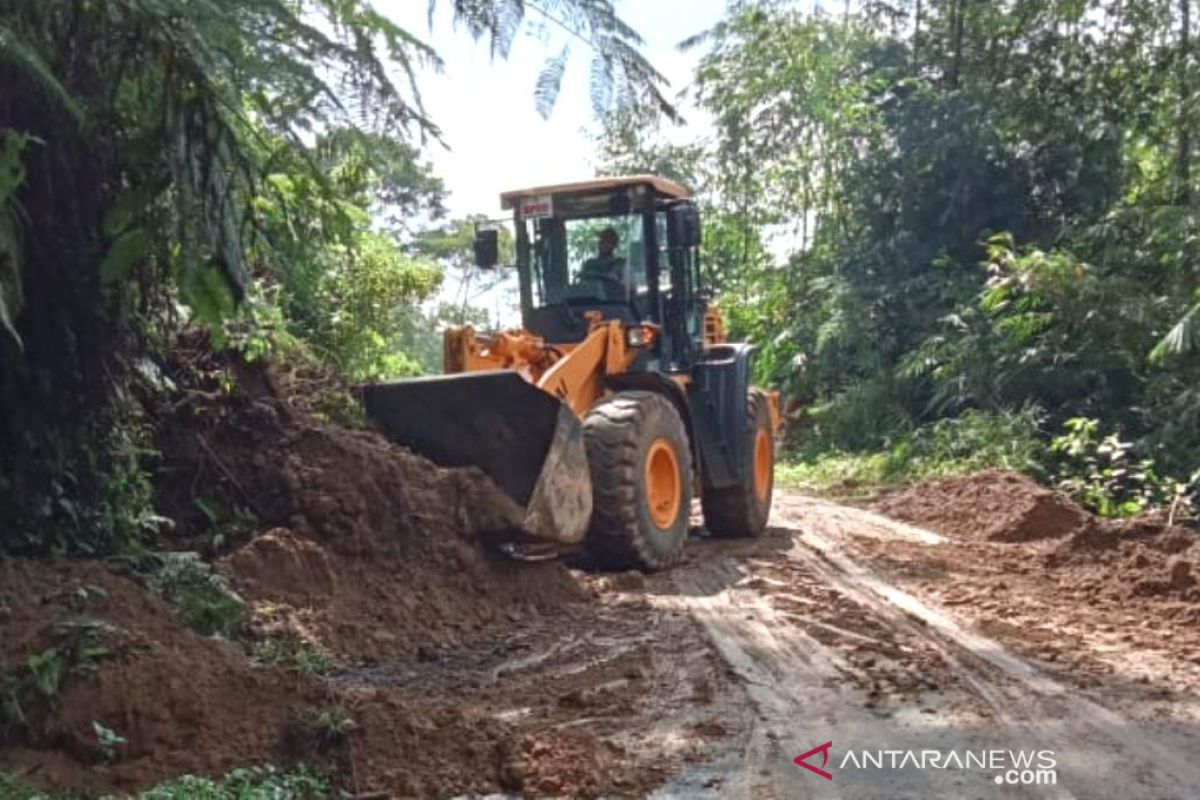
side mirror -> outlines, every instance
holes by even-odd
[[[499,262],[499,242],[498,231],[493,228],[476,229],[473,243],[474,257],[474,264],[483,269],[493,269]]]
[[[693,247],[701,244],[701,225],[699,212],[695,205],[689,202],[677,205],[671,208],[670,213],[671,217],[670,221],[673,234],[673,246],[682,247]]]

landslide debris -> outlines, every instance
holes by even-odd
[[[924,483],[878,501],[873,508],[888,516],[952,536],[1006,542],[1017,542],[1064,537],[1089,522],[1087,513],[1062,494],[1043,487],[1027,476],[1012,471],[989,470],[967,476],[955,477]]]
[[[448,655],[503,637],[515,624],[565,615],[588,594],[560,563],[516,564],[481,544],[478,534],[495,526],[475,501],[492,490],[480,473],[443,470],[368,429],[337,425],[310,412],[312,391],[275,376],[265,364],[212,355],[203,343],[183,339],[166,372],[179,391],[156,410],[161,458],[155,469],[160,513],[176,522],[162,543],[168,550],[201,552],[245,605],[241,641],[207,636],[185,625],[185,617],[135,569],[122,561],[0,561],[0,675],[7,713],[0,731],[0,765],[43,787],[123,793],[186,773],[217,775],[239,765],[304,761],[331,772],[352,791],[394,791],[400,796],[428,796],[538,785],[539,769],[525,764],[527,752],[547,744],[497,717],[486,704],[406,689],[396,665],[420,672],[446,670]],[[602,745],[581,733],[561,741],[578,767],[559,787],[564,794],[593,794],[606,787]],[[82,625],[87,637],[67,645],[63,637]]]
[[[1181,526],[1170,525],[1161,517],[1149,515],[1121,521],[1093,520],[1092,524],[1076,529],[1044,559],[1045,567],[1071,574],[1071,583],[1081,591],[1118,601],[1140,599],[1164,601],[1173,605],[1172,610],[1200,620],[1200,589],[1197,579],[1200,574],[1200,534]]]
[[[480,534],[492,528],[488,510],[476,501],[490,490],[481,472],[442,469],[368,429],[331,424],[301,410],[264,364],[236,362],[203,368],[190,361],[172,377],[185,386],[199,374],[199,390],[174,408],[163,433],[162,491],[180,525],[176,536],[203,549],[207,521],[195,513],[195,496],[211,498],[211,506],[247,506],[258,517],[254,536],[227,542],[217,562],[236,588],[253,601],[285,602],[302,620],[304,630],[346,658],[362,663],[413,654],[420,648],[455,646],[510,625],[510,616],[551,612],[585,596],[567,570],[557,563],[517,565],[480,544]],[[233,370],[234,391],[222,394],[208,374],[220,366]],[[187,354],[202,361],[208,357],[201,351]],[[187,351],[178,350],[177,364]]]
[[[1007,471],[991,470],[968,476],[950,478],[919,485],[874,503],[873,509],[888,516],[944,534],[958,542],[994,542],[1028,546],[1028,564],[1039,564],[1055,578],[1055,592],[1111,602],[1144,601],[1156,603],[1161,614],[1200,619],[1200,535],[1185,527],[1168,524],[1164,516],[1149,514],[1126,520],[1107,520],[1091,514],[1062,494],[1043,487],[1024,475]],[[996,566],[1011,560],[995,553]]]

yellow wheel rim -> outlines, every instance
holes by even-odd
[[[682,500],[682,482],[675,450],[670,441],[661,437],[654,440],[648,449],[645,464],[645,476],[646,498],[650,516],[655,525],[660,529],[668,529],[674,524],[678,516]]]
[[[756,495],[760,501],[767,501],[771,480],[772,461],[771,454],[771,442],[768,433],[761,429],[756,432],[754,452],[754,486]]]

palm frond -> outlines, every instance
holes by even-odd
[[[638,48],[644,44],[642,37],[617,14],[612,0],[453,0],[455,24],[465,24],[475,38],[487,38],[493,55],[507,56],[514,38],[528,14],[532,13],[587,45],[592,51],[590,67],[590,96],[594,113],[600,118],[620,107],[637,107],[649,113],[661,114],[674,121],[680,121],[676,108],[666,97],[662,89],[668,85],[666,78],[650,64]],[[535,84],[534,95],[540,114],[548,116],[559,93],[566,60],[561,52],[546,61]]]
[[[561,89],[562,82],[569,54],[569,46],[564,46],[558,55],[547,61],[538,77],[535,92],[535,100],[538,113],[544,118],[548,118],[554,107]]]
[[[1151,352],[1150,356],[1153,361],[1160,362],[1170,355],[1178,355],[1187,353],[1196,348],[1200,348],[1200,302],[1188,309],[1184,315],[1156,345]]]
[[[19,71],[39,88],[44,95],[56,102],[58,106],[78,122],[83,120],[83,111],[79,103],[56,77],[53,71],[37,51],[8,25],[0,23],[0,61],[6,62]]]

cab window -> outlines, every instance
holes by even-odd
[[[640,213],[569,219],[551,217],[525,221],[531,254],[533,300],[535,307],[576,300],[587,302],[621,302],[643,293],[646,288],[646,262],[644,230]],[[615,239],[611,246],[605,240]]]

